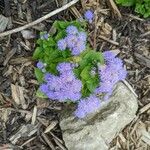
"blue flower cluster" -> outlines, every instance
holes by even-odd
[[[79,118],[83,118],[88,114],[93,112],[99,108],[100,106],[100,100],[97,96],[93,95],[90,95],[88,98],[82,99],[79,101],[78,106],[75,112],[75,116],[77,116]]]
[[[97,94],[101,93],[105,93],[107,95],[103,98],[108,99],[112,92],[113,88],[113,87],[117,82],[126,78],[127,72],[123,67],[123,64],[121,59],[115,57],[115,54],[109,51],[107,51],[103,53],[104,57],[104,58],[106,62],[104,66],[99,66],[99,71],[100,85],[97,89],[96,87],[95,93]]]
[[[37,65],[37,69],[38,67],[43,73],[46,72],[45,66],[46,68],[46,63],[41,62],[43,61],[38,61]]]
[[[59,72],[59,76],[56,76],[49,73],[46,73],[44,77],[45,83],[41,84],[40,87],[40,91],[44,93],[47,97],[53,100],[57,100],[61,102],[64,101],[68,100],[75,101],[79,100],[81,98],[81,94],[82,84],[80,80],[79,80],[74,76],[72,64],[64,62],[65,63],[62,63],[58,64],[57,69]]]
[[[125,79],[125,78],[127,74],[126,70],[123,68],[123,64],[121,59],[115,57],[115,53],[114,55],[113,53],[108,51],[103,53],[105,61],[105,65],[104,66],[100,66],[98,67],[99,71],[100,85],[95,91],[95,94],[92,95],[87,98],[79,100],[78,106],[75,112],[75,116],[79,118],[83,118],[88,115],[88,114],[93,112],[97,110],[100,106],[100,99],[95,95],[102,93],[103,93],[105,94],[104,99],[107,100],[110,96],[111,95],[113,90],[113,86],[119,81]],[[91,75],[94,73],[95,69],[93,68]]]
[[[121,59],[117,58],[115,54],[109,51],[103,53],[105,64],[103,65],[97,64],[99,65],[95,66],[96,61],[95,55],[91,56],[90,49],[86,51],[85,56],[80,53],[86,50],[87,39],[87,35],[85,32],[81,31],[74,25],[69,25],[65,30],[65,37],[57,41],[57,43],[53,45],[53,50],[59,54],[62,51],[69,50],[73,56],[78,56],[76,57],[71,57],[65,61],[71,61],[69,62],[60,62],[63,60],[58,58],[58,61],[53,65],[55,70],[50,70],[54,73],[50,73],[45,69],[49,69],[48,63],[49,64],[53,63],[53,61],[49,63],[49,60],[43,58],[43,54],[39,59],[37,64],[37,68],[43,72],[41,79],[44,82],[40,86],[38,91],[42,92],[42,94],[46,95],[49,99],[54,100],[61,102],[64,102],[69,100],[77,103],[77,108],[75,112],[74,111],[75,116],[79,118],[83,118],[89,114],[95,111],[101,107],[101,101],[99,97],[98,98],[99,94],[103,94],[106,101],[112,93],[114,85],[119,81],[126,78],[127,72],[123,67],[123,63]],[[93,21],[94,15],[93,11],[87,10],[84,15],[85,19],[90,23]],[[40,39],[40,41],[44,43],[42,40],[47,40],[50,38],[48,33],[42,33]],[[93,91],[94,85],[98,85],[94,91],[95,92],[90,92],[90,87]],[[87,66],[91,68],[87,71],[84,71],[84,68]],[[87,85],[88,81],[91,81],[92,78],[94,82],[89,82],[88,86]],[[53,74],[58,71],[58,76]],[[79,78],[79,80],[75,75],[76,73]],[[84,97],[86,94],[91,96]],[[54,66],[58,63],[57,67]],[[48,57],[52,57],[49,54]],[[43,63],[47,61],[47,64]],[[96,54],[98,53],[92,52]],[[89,85],[90,83],[93,85]],[[45,42],[46,43],[49,41]],[[89,58],[90,55],[90,60]],[[79,61],[82,60],[84,61]],[[91,62],[92,59],[92,64]]]
[[[76,55],[74,56],[78,55],[83,52],[86,48],[86,41],[87,37],[86,33],[82,31],[78,31],[77,27],[76,27],[72,25],[71,25],[67,27],[66,30],[67,36],[65,38],[61,39],[57,42],[57,46],[59,50],[63,50],[62,51],[67,49],[67,48],[71,51],[72,55]]]
[[[94,14],[92,10],[87,10],[84,14],[85,19],[90,23],[92,23],[94,16]]]

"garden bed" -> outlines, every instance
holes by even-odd
[[[40,149],[48,149],[57,150],[66,149],[62,137],[62,133],[59,124],[58,115],[63,108],[63,104],[57,102],[45,100],[36,97],[35,93],[38,87],[38,84],[35,78],[34,71],[35,62],[33,61],[32,56],[36,46],[36,40],[39,36],[40,31],[50,31],[52,24],[56,19],[61,20],[73,20],[81,17],[86,9],[91,9],[95,10],[95,21],[88,25],[89,35],[88,40],[93,48],[99,51],[111,50],[117,54],[125,63],[128,73],[127,80],[135,90],[135,91],[138,96],[139,109],[136,117],[113,141],[110,146],[111,150],[116,148],[120,149],[139,150],[150,150],[150,141],[148,136],[150,129],[150,34],[147,34],[150,29],[150,20],[139,17],[135,14],[131,8],[118,7],[118,12],[112,3],[103,1],[100,2],[95,0],[89,0],[89,3],[85,1],[79,2],[72,7],[64,10],[60,13],[55,15],[40,23],[35,25],[31,28],[24,30],[27,32],[19,32],[6,36],[0,38],[0,119],[0,149]],[[37,19],[62,6],[66,2],[61,0],[57,1],[38,0],[38,1],[24,0],[9,2],[9,0],[5,0],[5,7],[3,1],[0,1],[0,9],[2,13],[9,21],[5,30],[13,29],[24,25]]]

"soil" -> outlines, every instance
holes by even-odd
[[[136,119],[127,126],[112,142],[110,146],[111,150],[115,149],[124,150],[150,150],[150,139],[145,140],[141,137],[146,136],[138,133],[142,130],[137,127],[141,126],[150,137],[150,35],[143,36],[146,32],[150,31],[150,18],[145,19],[135,13],[132,8],[117,7],[118,8],[123,18],[119,18],[110,5],[104,1],[99,2],[98,0],[89,0],[87,1],[80,1],[83,3],[78,3],[73,7],[62,12],[50,18],[31,28],[27,29],[27,36],[20,32],[0,38],[0,149],[3,150],[13,149],[18,150],[22,149],[31,150],[65,150],[66,148],[62,138],[61,129],[60,131],[58,116],[62,108],[62,104],[37,98],[35,94],[38,84],[34,75],[34,69],[35,63],[32,59],[32,55],[35,49],[37,40],[41,31],[49,31],[53,22],[56,20],[73,20],[83,15],[84,11],[89,8],[95,10],[96,17],[92,24],[88,24],[89,36],[89,41],[92,47],[98,51],[111,50],[118,54],[119,57],[123,59],[125,66],[128,71],[127,81],[132,85],[138,97],[139,110],[138,110]],[[49,1],[45,0],[16,0],[12,1],[8,0],[0,0],[0,13],[9,19],[9,23],[6,30],[13,29],[24,25],[35,20],[56,9],[61,6],[66,0],[53,0]],[[103,39],[104,36],[107,40]]]

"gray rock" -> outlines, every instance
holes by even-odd
[[[108,150],[109,144],[122,129],[134,119],[137,109],[138,109],[137,98],[132,89],[128,84],[128,86],[124,83],[123,82],[119,82],[116,86],[112,95],[108,102],[103,103],[101,108],[96,112],[90,115],[83,119],[78,119],[73,116],[74,107],[68,108],[69,107],[63,109],[65,110],[61,113],[60,120],[60,126],[62,130],[63,136],[66,146],[69,150]]]

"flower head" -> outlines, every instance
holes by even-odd
[[[49,34],[48,33],[44,33],[40,35],[40,38],[44,40],[45,38],[47,40],[49,36]]]
[[[72,55],[78,55],[83,52],[86,48],[86,46],[85,42],[81,41],[78,41],[74,47],[72,49]]]
[[[86,42],[87,36],[87,34],[86,33],[81,31],[81,32],[78,33],[78,39],[84,42]]]
[[[75,47],[75,46],[78,41],[78,39],[76,35],[68,35],[66,38],[67,46],[70,50],[71,49],[74,47]]]
[[[78,30],[76,26],[71,25],[66,28],[66,33],[69,35],[76,35],[78,32]]]
[[[37,68],[42,69],[45,67],[44,63],[40,61],[37,63]]]
[[[58,49],[63,51],[64,50],[66,49],[67,45],[66,40],[64,39],[60,39],[57,43]]]
[[[58,76],[53,75],[49,73],[46,73],[44,77],[45,83],[40,86],[41,88],[40,87],[41,92],[43,92],[49,98],[53,100],[63,101],[67,100],[76,101],[80,99],[81,97],[82,82],[76,78],[73,72],[73,68],[71,63],[67,63],[66,62],[58,64],[57,68],[60,73],[60,75]]]
[[[112,92],[113,86],[119,81],[125,79],[125,78],[127,74],[126,70],[123,68],[123,64],[121,59],[115,57],[115,56],[116,55],[111,52],[105,52],[103,53],[106,64],[105,66],[101,66],[98,68],[99,70],[100,86],[95,89],[95,93],[97,94],[100,93],[104,93],[106,94],[105,98],[106,100],[106,97],[110,97],[107,95],[110,95]]]
[[[75,116],[79,118],[83,118],[89,114],[97,110],[100,106],[100,99],[94,95],[90,95],[88,98],[82,99],[79,101],[78,106],[75,112]]]
[[[73,64],[65,62],[61,63],[60,62],[57,66],[57,70],[61,73],[63,73],[67,71],[69,71],[73,69]]]
[[[42,83],[44,84],[41,84],[39,88],[41,92],[43,92],[45,94],[49,91],[48,84]]]
[[[84,14],[85,19],[90,23],[92,23],[93,17],[94,19],[94,15],[93,11],[89,10],[87,10]]]

